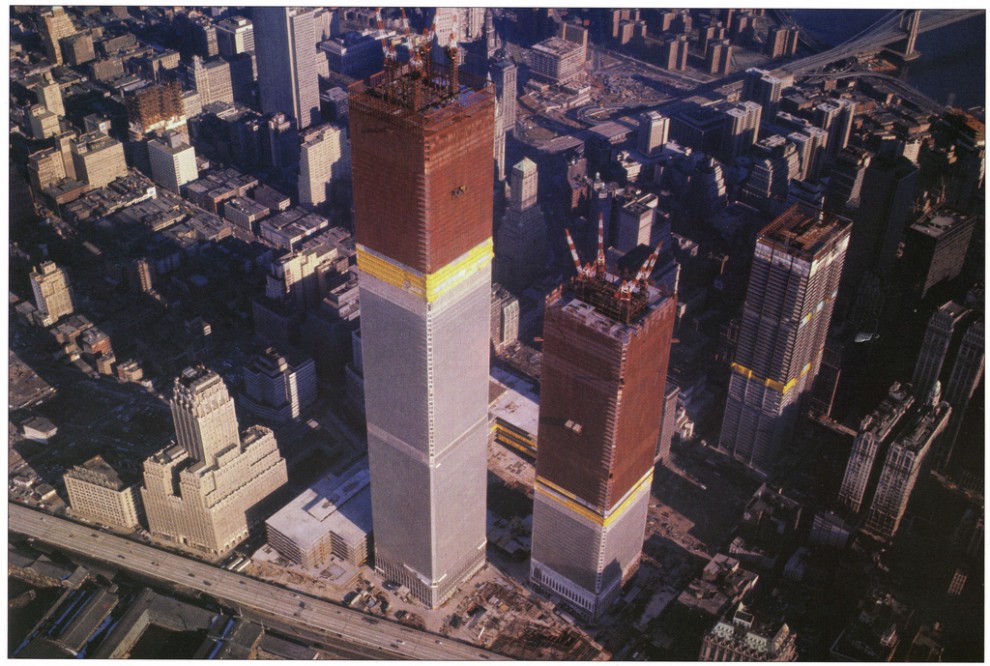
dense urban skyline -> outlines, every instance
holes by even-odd
[[[735,660],[982,661],[984,544],[985,12],[978,10],[233,7],[79,7],[12,6],[10,32],[8,657]]]

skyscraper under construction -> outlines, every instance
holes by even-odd
[[[799,407],[799,398],[811,389],[820,366],[850,235],[850,225],[839,218],[811,218],[795,205],[764,228],[758,236],[743,312],[735,358],[733,363],[719,445],[736,459],[764,474],[771,470],[780,446],[792,431]]]
[[[600,230],[599,257],[595,264],[581,267],[569,238],[579,275],[547,301],[545,316],[536,479],[535,484],[530,577],[534,584],[555,592],[587,617],[599,617],[638,568],[642,549],[676,305],[676,297],[649,283],[648,277],[658,253],[651,255],[635,280],[621,281],[606,270]]]
[[[492,85],[431,61],[428,44],[414,49],[411,61],[402,65],[389,56],[384,71],[351,87],[349,108],[364,361],[365,390],[376,568],[380,574],[405,585],[428,606],[437,607],[486,561],[486,450],[488,431],[488,347],[491,279],[494,94]]]

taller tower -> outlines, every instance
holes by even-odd
[[[648,283],[647,277],[658,253],[651,256],[635,281],[622,281],[606,272],[602,242],[596,266],[578,267],[579,275],[546,304],[539,424],[539,453],[536,470],[530,575],[532,582],[556,593],[589,617],[599,617],[637,570],[641,557],[677,298]]]
[[[738,460],[764,474],[770,471],[780,446],[790,433],[796,420],[799,398],[811,388],[820,366],[849,239],[850,225],[839,218],[811,218],[794,205],[761,231],[758,237],[743,312],[736,355],[733,363],[719,446]]]
[[[46,261],[30,273],[30,279],[39,319],[43,326],[49,326],[55,323],[63,316],[72,314],[74,307],[67,269],[57,267],[52,261]]]
[[[432,608],[441,604],[486,561],[486,450],[488,431],[488,361],[492,244],[491,236],[494,120],[494,90],[485,81],[429,61],[429,45],[417,49],[409,65],[387,59],[385,71],[351,86],[349,107],[353,190],[362,321],[363,365],[377,571],[382,575],[408,586],[414,595]]]
[[[320,121],[318,78],[316,63],[316,39],[312,8],[255,7],[253,12],[259,89],[262,112],[267,113],[281,112],[294,118],[299,130]]]

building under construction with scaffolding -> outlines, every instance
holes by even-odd
[[[376,570],[383,576],[406,585],[427,606],[438,607],[486,561],[486,452],[488,433],[488,353],[491,288],[494,86],[431,61],[428,40],[410,46],[411,60],[401,64],[388,47],[384,71],[350,88],[349,108],[366,404]],[[449,61],[457,63],[456,46],[448,50]]]
[[[568,235],[578,274],[548,299],[546,307],[541,392],[530,575],[533,583],[560,596],[580,613],[592,619],[601,615],[636,571],[640,562],[653,473],[653,460],[661,422],[661,412],[676,309],[676,297],[648,281],[660,249],[648,258],[636,278],[624,281],[606,269],[600,229],[598,261],[582,267]]]

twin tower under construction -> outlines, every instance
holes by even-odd
[[[437,607],[485,563],[490,312],[495,101],[492,84],[415,56],[408,64],[387,59],[385,71],[350,89],[350,124],[367,423],[376,567],[381,575],[401,583],[429,607]],[[532,580],[595,616],[634,571],[640,558],[674,315],[674,298],[641,281],[628,287],[604,272],[603,254],[601,274],[578,276],[547,310],[533,541]]]

